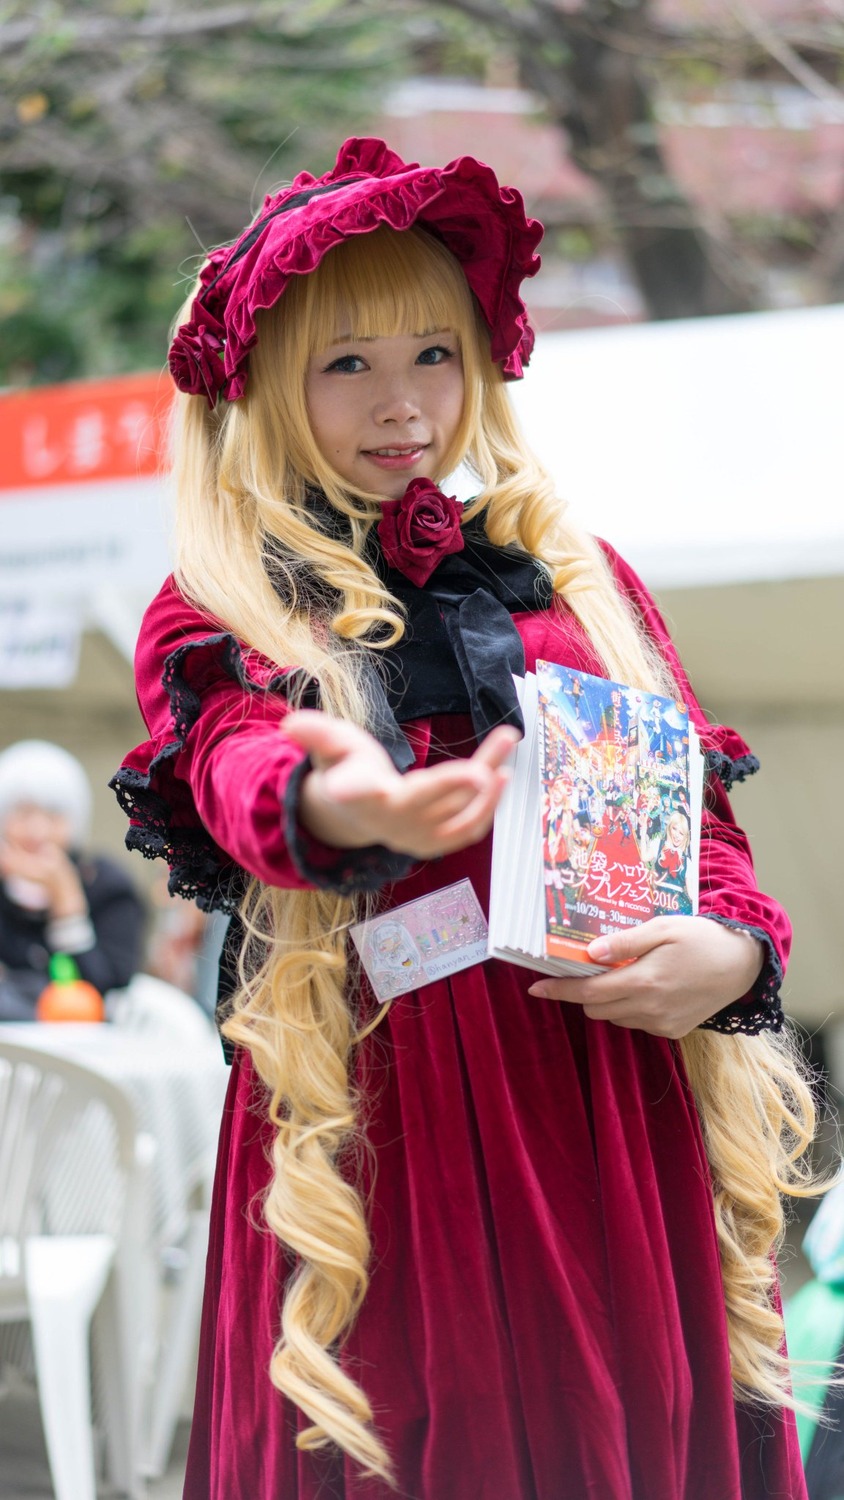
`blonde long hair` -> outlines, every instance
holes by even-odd
[[[498,370],[489,359],[489,338],[456,260],[426,232],[381,229],[336,246],[310,276],[294,279],[278,305],[262,316],[244,399],[209,412],[203,397],[179,397],[176,421],[177,578],[183,593],[254,649],[280,664],[297,664],[318,682],[324,711],[366,725],[369,711],[361,660],[402,636],[402,613],[362,555],[367,530],[378,513],[377,497],[349,489],[315,447],[304,401],[304,371],[313,353],[335,340],[342,325],[359,337],[450,328],[459,337],[467,386],[463,421],[439,480],[464,457],[476,471],[481,489],[466,514],[483,512],[488,536],[497,545],[516,544],[545,562],[559,600],[575,611],[611,677],[649,689],[675,691],[668,668],[617,591],[597,543],[576,525],[521,437]],[[267,1112],[274,1128],[272,1176],[263,1207],[267,1225],[299,1263],[286,1288],[269,1378],[312,1419],[297,1441],[303,1449],[335,1443],[366,1471],[391,1480],[390,1458],[376,1433],[366,1395],[341,1369],[336,1353],[366,1294],[369,1245],[366,1212],[348,1163],[359,1136],[351,1069],[359,1027],[347,971],[346,930],[359,908],[331,892],[290,892],[252,882],[242,910],[248,936],[240,960],[240,986],[225,1035],[248,1051],[267,1092]],[[801,1159],[815,1128],[812,1100],[788,1034],[722,1035],[699,1029],[679,1043],[698,1109],[711,1171],[736,1398],[792,1405],[771,1258],[785,1227],[782,1194],[807,1195],[812,1173]],[[318,486],[347,521],[349,545],[322,527],[308,508],[307,485]],[[325,601],[316,620],[312,613],[314,596]]]

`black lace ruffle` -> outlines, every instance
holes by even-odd
[[[166,657],[161,681],[167,693],[175,737],[158,752],[145,772],[122,766],[109,783],[132,825],[126,836],[126,848],[140,851],[146,859],[164,858],[170,867],[168,892],[195,901],[201,910],[232,912],[236,907],[243,889],[243,872],[232,862],[222,860],[218,847],[204,829],[181,828],[173,825],[171,808],[155,788],[155,778],[164,763],[181,751],[201,711],[201,698],[184,676],[184,662],[190,653],[214,647],[215,662],[246,691],[284,691],[288,684],[287,674],[279,673],[260,685],[248,679],[240,645],[230,632],[218,632],[180,646]]]
[[[148,860],[163,858],[171,868],[167,887],[171,895],[195,901],[201,910],[231,912],[235,910],[242,894],[243,874],[235,864],[222,865],[216,844],[204,830],[173,827],[168,805],[152,787],[151,782],[156,770],[166,756],[176,753],[182,746],[175,742],[151,762],[148,773],[124,767],[119,770],[109,783],[131,824],[125,838],[126,848],[140,852]]]
[[[197,640],[187,642],[169,654],[165,660],[162,683],[167,693],[176,736],[174,750],[182,749],[187,736],[197,721],[201,710],[201,698],[185,679],[183,668],[185,660],[192,652],[215,646],[214,660],[232,680],[248,693],[265,692],[280,692],[286,696],[291,683],[306,676],[300,669],[277,671],[267,676],[265,681],[257,682],[248,676],[242,646],[230,632],[220,632]],[[315,706],[315,688],[309,696],[306,688],[302,701],[309,706]]]
[[[168,697],[175,736],[157,753],[145,772],[125,766],[109,782],[131,823],[125,845],[149,859],[164,858],[170,866],[169,893],[195,901],[202,910],[232,913],[239,905],[248,876],[232,861],[227,860],[209,834],[202,828],[184,828],[174,825],[170,806],[155,788],[156,772],[182,749],[201,712],[201,697],[185,678],[184,663],[190,653],[213,647],[214,662],[246,692],[286,693],[300,672],[274,672],[259,682],[249,677],[241,646],[232,634],[222,632],[185,643],[166,657],[162,681]],[[282,812],[290,855],[299,873],[312,884],[337,890],[342,895],[364,890],[375,890],[406,873],[413,861],[378,846],[352,851],[337,851],[337,861],[320,865],[311,858],[314,845],[297,823],[296,810],[300,781],[309,763],[303,761],[289,780]],[[307,706],[316,706],[316,693],[305,685],[301,701]]]
[[[759,771],[760,763],[756,756],[749,753],[733,759],[718,748],[704,751],[707,769],[721,780],[728,793],[734,784],[742,782],[749,776]]]
[[[706,913],[707,918],[735,930],[749,933],[764,944],[767,959],[749,997],[744,997],[731,1003],[702,1024],[703,1029],[709,1029],[724,1034],[756,1035],[765,1030],[780,1032],[784,1023],[780,995],[783,973],[781,961],[770,936],[760,928],[712,913]]]

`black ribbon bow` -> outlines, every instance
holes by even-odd
[[[367,539],[367,556],[388,589],[406,608],[407,630],[399,644],[379,654],[383,675],[383,691],[374,690],[375,730],[399,765],[390,742],[388,715],[395,725],[440,713],[469,713],[477,738],[482,740],[497,724],[511,724],[523,731],[524,725],[512,678],[525,672],[524,650],[511,615],[520,611],[550,608],[554,592],[547,572],[536,560],[516,547],[498,548],[487,539],[480,515],[463,527],[464,549],[442,559],[423,588],[417,588],[399,571],[385,562],[375,531]]]
[[[406,632],[397,646],[370,654],[367,677],[371,729],[401,771],[414,762],[414,754],[400,724],[438,714],[470,714],[477,739],[481,740],[499,723],[525,729],[512,678],[525,672],[524,650],[512,614],[551,607],[554,592],[547,570],[530,555],[515,546],[499,547],[488,541],[480,514],[463,526],[464,549],[444,557],[421,589],[385,560],[375,527],[367,535],[365,555],[381,580],[406,611]],[[336,540],[349,544],[348,521],[314,488],[307,494],[311,519]],[[314,604],[326,604],[323,590]]]

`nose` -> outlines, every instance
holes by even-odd
[[[373,409],[374,420],[380,425],[391,424],[400,425],[417,420],[421,413],[420,404],[410,383],[399,379],[393,378],[377,393]]]

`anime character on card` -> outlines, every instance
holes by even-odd
[[[367,940],[364,962],[373,975],[379,995],[387,991],[392,995],[405,993],[425,980],[422,957],[416,943],[406,925],[401,920],[385,920],[375,924]]]

